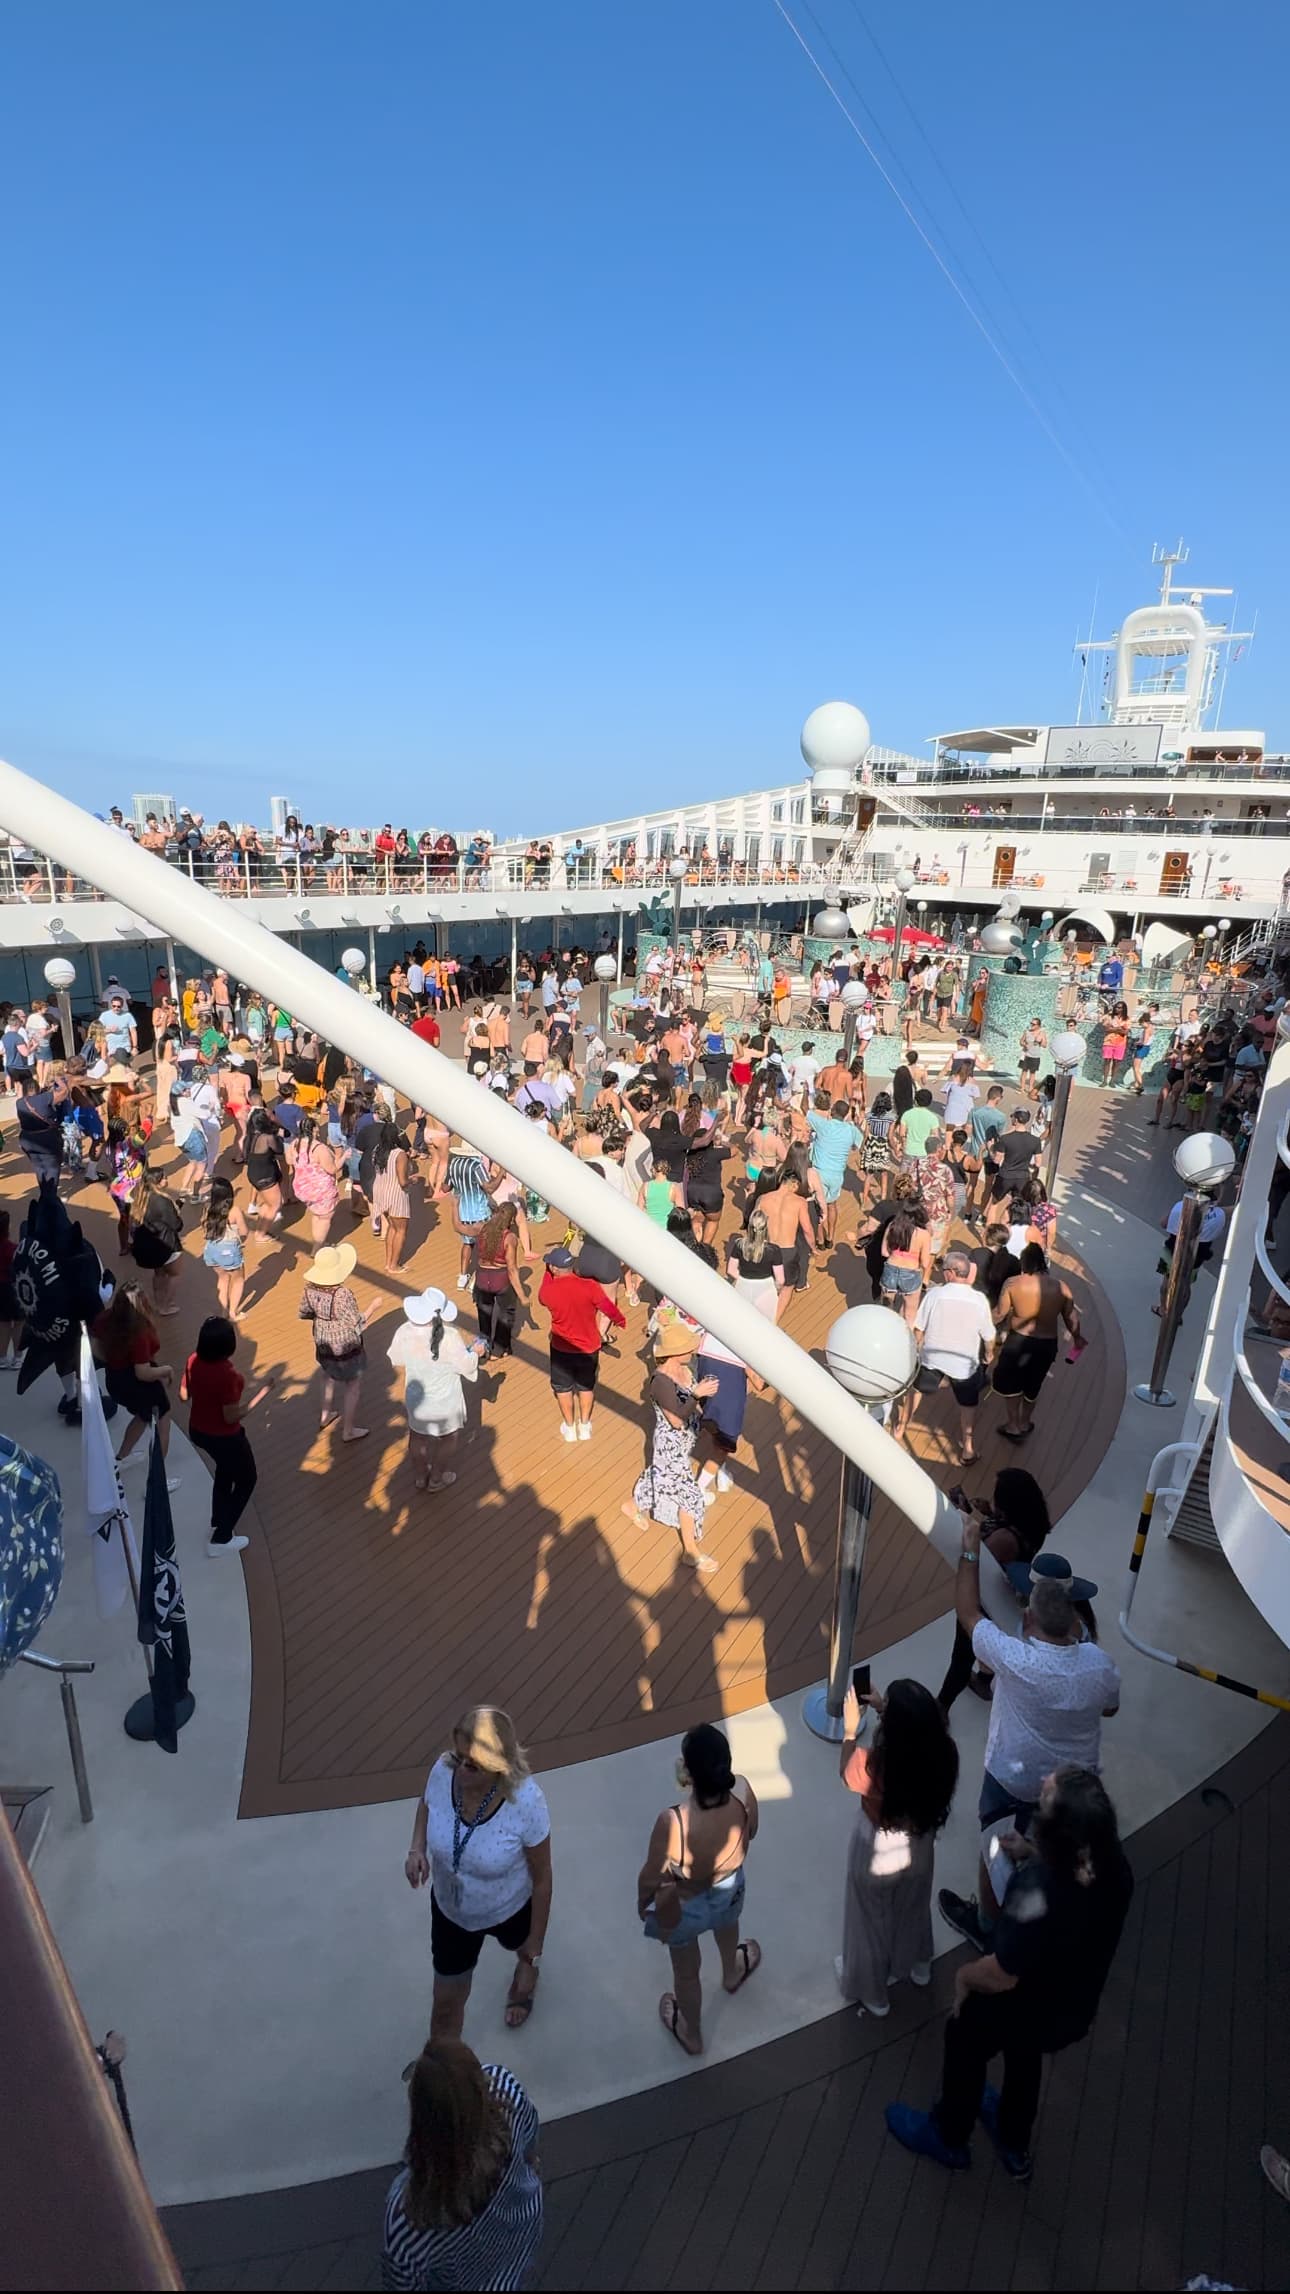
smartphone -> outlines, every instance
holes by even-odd
[[[972,1503],[962,1484],[956,1484],[948,1493],[951,1504],[962,1512],[972,1510]]]
[[[852,1688],[857,1697],[862,1699],[870,1693],[871,1685],[871,1667],[869,1662],[855,1664],[852,1673]]]

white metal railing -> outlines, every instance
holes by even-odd
[[[597,892],[612,895],[628,891],[671,898],[669,858],[629,865],[590,855],[534,860],[522,855],[493,853],[479,863],[451,862],[431,854],[403,858],[368,852],[340,852],[332,860],[283,858],[264,850],[255,856],[182,853],[168,862],[195,883],[232,900],[362,896],[497,894],[508,892]],[[699,889],[787,891],[859,882],[859,863],[837,857],[825,863],[695,861],[684,879],[684,897]],[[51,904],[110,897],[52,859],[10,845],[0,849],[0,903]]]

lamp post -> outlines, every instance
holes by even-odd
[[[599,985],[599,1028],[602,1039],[607,1042],[610,985],[617,981],[618,968],[613,956],[606,953],[596,957],[593,964],[593,973]]]
[[[843,1702],[849,1680],[872,1498],[872,1482],[848,1457],[843,1460],[827,1680],[807,1692],[801,1714],[811,1732],[832,1744],[843,1741]],[[848,1310],[833,1324],[826,1339],[826,1361],[836,1381],[877,1416],[908,1389],[917,1371],[917,1350],[913,1332],[903,1317],[880,1305],[863,1305]]]
[[[76,967],[65,957],[52,957],[44,967],[44,977],[47,985],[56,992],[65,1060],[70,1060],[75,1056],[74,1034],[70,998],[70,991],[76,980]]]
[[[1051,1117],[1045,1183],[1046,1192],[1051,1199],[1058,1172],[1061,1146],[1070,1093],[1075,1075],[1082,1066],[1087,1049],[1086,1040],[1073,1030],[1066,1030],[1054,1037],[1051,1044],[1056,1070],[1056,1084]]]
[[[916,873],[908,867],[903,867],[895,872],[894,882],[899,896],[894,924],[892,964],[892,991],[894,1000],[899,1000],[898,988],[901,944],[905,925],[907,898],[917,881]]]
[[[1173,1345],[1192,1286],[1203,1221],[1211,1196],[1219,1191],[1236,1167],[1233,1147],[1217,1134],[1201,1132],[1185,1137],[1174,1154],[1174,1168],[1184,1185],[1178,1229],[1175,1237],[1160,1330],[1149,1380],[1133,1387],[1136,1399],[1153,1407],[1174,1407],[1176,1399],[1164,1382]]]
[[[688,860],[679,855],[670,861],[668,868],[668,876],[673,888],[672,948],[674,969],[679,960],[680,948],[680,924],[682,892],[688,870]]]

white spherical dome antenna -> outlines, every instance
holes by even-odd
[[[852,771],[863,762],[871,741],[869,722],[863,712],[854,704],[844,701],[829,701],[815,708],[804,722],[800,737],[801,753],[809,771]]]

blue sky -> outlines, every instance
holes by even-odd
[[[1231,682],[1226,718],[1290,743],[1280,669],[1290,611],[1286,549],[1283,87],[1290,15],[1264,0],[1221,24],[1198,0],[1160,11],[1095,0],[1078,18],[1005,0],[986,12],[865,0],[785,1],[851,104],[844,69],[1018,358],[1078,477],[1046,438],[873,169],[769,0],[272,0],[12,2],[0,15],[4,485],[0,588],[0,750],[96,807],[160,786],[208,812],[260,818],[280,790],[313,817],[530,829],[792,777],[802,717],[821,698],[853,697],[893,746],[986,717],[1073,717],[1072,641],[1100,589],[1100,633],[1147,595],[1150,544],[1187,535],[1196,579],[1235,582],[1261,636]]]

